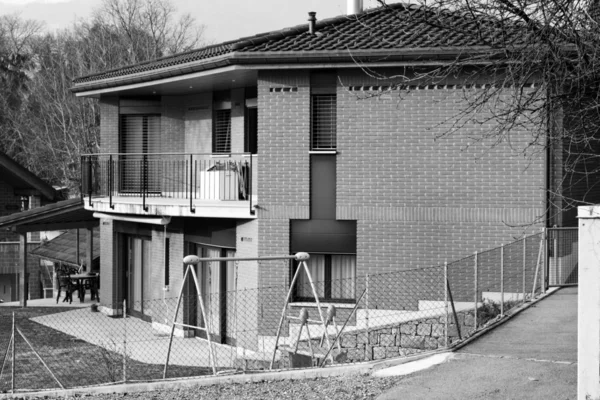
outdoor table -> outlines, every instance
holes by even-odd
[[[78,289],[78,295],[81,302],[84,302],[85,292],[85,286],[86,282],[89,282],[91,288],[96,287],[97,289],[98,285],[97,285],[99,278],[99,274],[94,274],[83,273],[79,274],[74,274],[70,275],[70,280],[75,281]],[[94,294],[96,294],[96,300],[100,301],[99,300],[98,292],[91,289],[91,299],[94,300]]]

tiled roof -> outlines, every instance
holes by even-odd
[[[169,72],[168,76],[181,75],[191,72],[190,66],[215,62],[214,66],[220,66],[227,63],[227,58],[237,54],[245,54],[245,61],[254,56],[263,61],[280,56],[287,53],[294,54],[310,52],[326,54],[337,51],[367,51],[371,50],[396,51],[422,49],[463,48],[476,48],[487,47],[507,36],[507,30],[495,21],[482,19],[475,20],[471,16],[455,12],[399,3],[367,11],[361,14],[337,17],[318,21],[316,25],[316,34],[312,35],[308,32],[308,24],[261,34],[166,57],[159,59],[75,79],[75,92],[78,85],[134,75],[143,74],[147,76],[144,81],[152,80],[152,74],[173,67],[181,66],[181,70]],[[481,34],[482,26],[486,34],[485,41]],[[508,35],[511,40],[517,37],[514,33]]]

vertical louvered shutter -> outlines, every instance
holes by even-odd
[[[138,193],[143,189],[149,192],[155,192],[160,191],[159,183],[160,179],[160,157],[152,154],[160,152],[160,115],[120,115],[120,122],[120,156],[119,160],[121,183],[120,187],[122,192],[129,192]]]
[[[311,97],[311,150],[329,150],[336,149],[336,94],[313,94]]]
[[[213,126],[213,153],[231,153],[231,110],[227,109],[214,111]]]

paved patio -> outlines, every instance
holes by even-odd
[[[123,354],[124,349],[129,357],[140,362],[154,364],[164,364],[166,359],[170,334],[152,328],[152,324],[135,317],[119,318],[109,317],[99,312],[91,312],[88,308],[84,308],[32,318],[32,320],[39,323],[108,350]],[[174,337],[172,345],[169,365],[212,367],[211,354],[208,341],[198,338],[188,338]],[[265,359],[270,360],[271,354],[259,353],[230,346],[213,343],[217,368],[232,368],[236,366],[236,360],[240,358]]]

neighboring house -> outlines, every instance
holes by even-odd
[[[150,300],[176,296],[181,285],[183,255],[251,257],[285,255],[301,251],[312,253],[310,263],[322,300],[330,302],[353,302],[359,290],[352,285],[337,288],[331,281],[404,269],[433,266],[503,244],[528,232],[536,232],[546,224],[547,156],[543,151],[524,158],[531,133],[526,129],[512,132],[511,142],[495,145],[470,139],[486,128],[472,122],[453,135],[439,139],[445,128],[436,124],[454,116],[460,108],[465,76],[450,78],[436,86],[417,86],[403,92],[401,102],[389,82],[366,73],[357,62],[390,75],[412,73],[412,68],[433,66],[441,55],[451,59],[467,47],[479,44],[463,32],[448,35],[415,20],[399,31],[385,30],[396,16],[381,9],[258,35],[76,79],[71,90],[78,96],[99,98],[101,113],[101,154],[83,157],[84,206],[101,219],[101,298],[104,312],[117,315],[125,298],[132,312],[152,321],[158,313]],[[231,275],[231,263],[217,262],[198,268],[202,284],[209,295],[237,289],[288,285],[293,267],[281,261],[245,263],[236,280]],[[257,321],[266,336],[272,336],[283,300],[264,306],[270,322]],[[225,322],[216,328],[223,342],[233,333]],[[295,300],[310,300],[308,293],[298,291]],[[392,5],[393,10],[406,12],[403,5]],[[372,37],[370,29],[380,30]]]
[[[54,188],[3,153],[0,153],[0,218],[19,212],[36,208],[56,200],[58,196]],[[19,282],[20,238],[18,233],[2,229],[0,233],[0,299],[6,302],[15,301],[19,298]],[[34,299],[44,296],[43,288],[52,287],[51,272],[42,265],[38,259],[28,259],[28,266],[29,273],[26,290],[29,298]],[[29,234],[27,247],[33,247],[40,244],[40,232]]]

